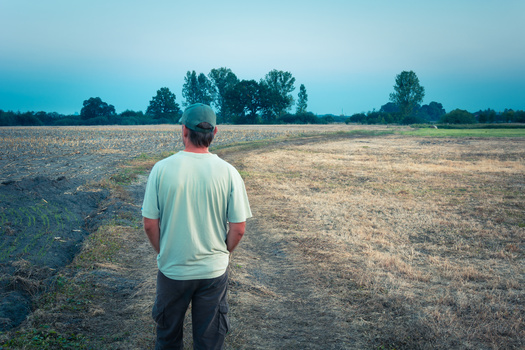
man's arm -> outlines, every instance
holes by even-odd
[[[245,232],[246,222],[243,222],[239,223],[229,223],[229,230],[227,236],[226,242],[228,251],[231,253],[235,248],[238,244],[242,238]]]
[[[143,222],[144,230],[151,244],[157,253],[161,252],[160,251],[160,225],[159,227],[160,220],[158,219],[151,219],[144,217],[143,218]]]

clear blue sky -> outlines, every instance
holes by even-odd
[[[167,87],[176,95],[177,103],[182,104],[182,87],[187,70],[208,74],[212,68],[228,67],[241,79],[260,79],[273,69],[288,71],[296,78],[295,97],[301,84],[305,85],[309,97],[307,109],[317,114],[350,114],[378,109],[389,100],[397,74],[409,69],[416,73],[426,90],[424,104],[437,100],[449,111],[458,107],[472,112],[482,109],[525,109],[525,0],[322,0],[318,1],[294,0],[239,1],[235,0],[149,1],[117,0],[0,0],[0,110],[54,112],[67,114],[80,112],[84,100],[95,96],[116,107],[117,113],[126,110],[145,111],[151,99],[161,87]]]

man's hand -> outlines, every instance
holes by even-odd
[[[229,223],[229,230],[227,236],[226,243],[228,251],[231,253],[235,248],[238,244],[242,238],[245,232],[246,222],[243,222],[239,223]]]
[[[160,253],[160,224],[159,226],[160,220],[158,219],[151,219],[143,217],[143,222],[144,230],[151,244],[157,253],[157,254]]]

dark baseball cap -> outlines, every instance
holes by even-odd
[[[214,131],[216,124],[216,114],[210,106],[201,103],[193,104],[186,108],[179,122],[184,125],[188,128],[194,131],[206,133]],[[210,129],[206,129],[198,127],[198,125],[203,122],[207,122],[213,127]]]

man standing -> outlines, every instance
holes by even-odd
[[[183,319],[191,301],[192,307],[193,341],[195,349],[221,349],[229,327],[227,295],[229,255],[244,235],[246,219],[252,216],[243,180],[233,166],[207,150],[217,131],[215,114],[209,106],[202,104],[193,104],[186,109],[181,119],[184,150],[160,161],[152,169],[147,183],[142,211],[145,232],[157,254],[158,271],[156,297],[152,315],[157,324],[157,334],[156,349],[183,349]]]

